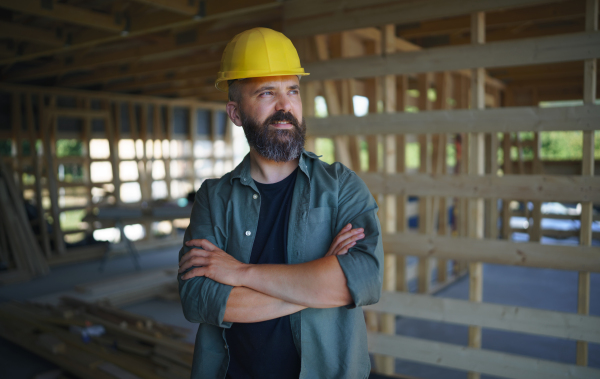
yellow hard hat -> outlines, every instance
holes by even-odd
[[[237,35],[227,44],[222,57],[220,69],[214,86],[219,90],[227,93],[229,80],[259,77],[290,75],[308,75],[300,65],[300,60],[297,52],[291,41],[282,33],[266,28],[258,27],[243,32]]]

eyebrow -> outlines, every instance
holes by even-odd
[[[273,86],[265,86],[261,87],[254,92],[253,95],[257,94],[263,91],[269,90],[273,90],[276,88]],[[299,85],[295,84],[294,85],[288,86],[287,89],[290,90],[290,89],[292,90],[299,89]]]

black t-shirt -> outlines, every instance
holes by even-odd
[[[226,378],[231,379],[277,379],[298,378],[300,373],[300,359],[293,340],[289,315],[281,318],[254,323],[233,323],[230,329],[226,329],[226,338],[229,349],[230,361]],[[261,201],[259,220],[250,260],[250,264],[287,264],[287,248],[288,224],[292,198],[298,170],[297,169],[281,182],[270,184],[255,183],[260,193]]]

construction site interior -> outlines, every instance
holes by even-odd
[[[0,0],[0,377],[13,379],[90,378],[189,378],[197,326],[183,318],[177,287],[177,263],[194,196],[204,179],[222,176],[238,165],[249,150],[243,131],[229,120],[224,108],[228,97],[214,87],[224,47],[237,33],[258,26],[281,31],[292,40],[308,73],[300,82],[307,133],[306,148],[328,163],[339,161],[359,174],[378,202],[385,256],[383,294],[378,304],[365,307],[373,378],[600,378],[600,177],[600,106],[597,96],[600,44],[598,0],[418,0],[90,0]]]

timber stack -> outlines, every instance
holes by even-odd
[[[17,189],[12,171],[0,159],[0,265],[0,285],[28,280],[32,277],[48,274],[50,270],[27,216],[23,201],[22,192]]]
[[[193,352],[193,345],[183,341],[189,330],[156,322],[155,320],[127,312],[108,305],[86,302],[76,299],[65,297],[58,306],[46,306],[13,302],[0,304],[0,336],[55,364],[64,370],[75,376],[96,379],[114,378],[123,379],[145,378],[152,379],[186,379],[190,377]]]

